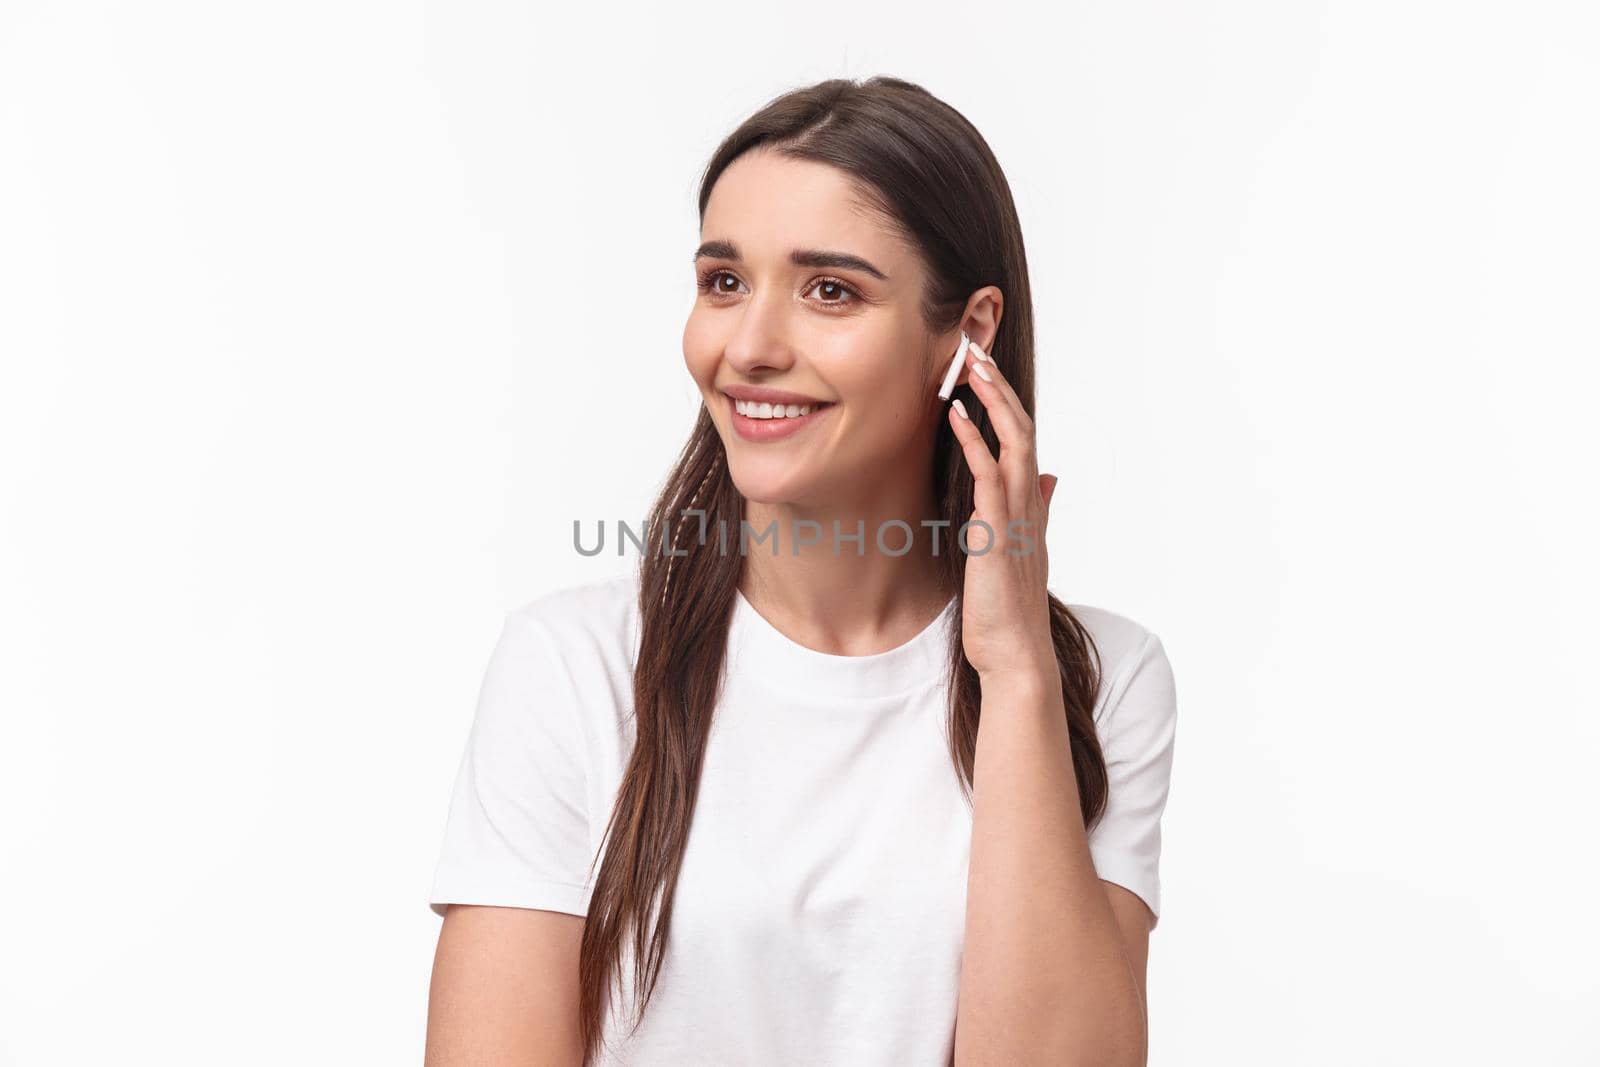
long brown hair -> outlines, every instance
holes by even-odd
[[[636,739],[597,857],[602,855],[580,948],[580,1007],[586,1064],[599,1048],[612,974],[619,988],[624,947],[636,962],[633,996],[641,1020],[664,958],[674,896],[722,675],[725,649],[744,554],[712,549],[708,530],[728,529],[736,539],[746,504],[730,475],[723,443],[705,407],[647,518],[639,586],[640,634],[633,684]],[[698,208],[702,223],[715,181],[736,158],[757,146],[797,159],[827,163],[846,173],[883,218],[920,251],[929,280],[921,305],[930,334],[955,329],[971,293],[987,284],[999,287],[1005,300],[993,356],[1031,416],[1034,411],[1034,355],[1031,295],[1021,228],[1005,176],[981,135],[961,114],[916,84],[879,75],[863,81],[832,79],[782,94],[751,116],[719,145],[701,177]],[[1094,826],[1106,805],[1107,773],[1091,717],[1100,677],[1099,656],[1087,631],[1054,594],[1050,596],[1051,621],[1085,826]],[[949,646],[949,750],[961,788],[970,801],[980,703],[979,678],[962,653],[959,603]],[[940,425],[931,473],[941,518],[955,531],[974,511],[973,477],[947,425]],[[946,584],[959,598],[965,571],[964,551],[940,552]],[[980,404],[969,394],[966,406],[994,452],[999,441]]]

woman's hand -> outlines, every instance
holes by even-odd
[[[948,418],[974,477],[975,508],[964,538],[951,547],[956,552],[966,543],[966,567],[963,595],[963,650],[982,680],[1041,679],[1054,685],[1058,672],[1050,624],[1047,581],[1048,563],[1045,536],[1050,499],[1058,479],[1037,473],[1035,426],[993,361],[974,343],[968,348],[968,382],[986,409],[1001,441],[998,461],[976,426],[964,415],[959,398],[952,403]]]

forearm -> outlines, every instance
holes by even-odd
[[[974,766],[972,835],[955,1042],[957,1067],[993,1064],[1144,1065],[1146,1052],[1144,1012],[1133,968],[1128,960],[1105,889],[1096,875],[1088,848],[1059,680],[1043,671],[984,684]]]

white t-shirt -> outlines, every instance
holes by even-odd
[[[714,719],[676,896],[663,969],[637,1032],[626,1035],[636,1015],[613,994],[599,1064],[947,1065],[953,1049],[972,814],[946,745],[946,643],[956,601],[909,643],[873,656],[837,656],[801,646],[776,629],[739,593],[730,624],[725,688]],[[442,916],[448,902],[536,908],[585,916],[593,884],[587,877],[633,743],[631,672],[638,640],[637,577],[630,574],[555,590],[509,613],[489,663],[454,789],[429,903]],[[1136,893],[1159,915],[1158,859],[1175,735],[1175,685],[1161,641],[1134,621],[1100,608],[1070,605],[1099,645],[1104,677],[1094,716],[1109,772],[1109,807],[1088,839],[1097,874]],[[624,990],[632,990],[632,952],[623,957]]]

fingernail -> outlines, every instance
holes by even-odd
[[[989,355],[979,346],[973,342],[969,347],[979,362],[987,362],[991,361]]]
[[[974,363],[972,369],[983,380],[992,382],[992,376],[981,363]]]
[[[952,405],[955,409],[960,417],[969,421],[970,418],[960,398],[953,398]]]

